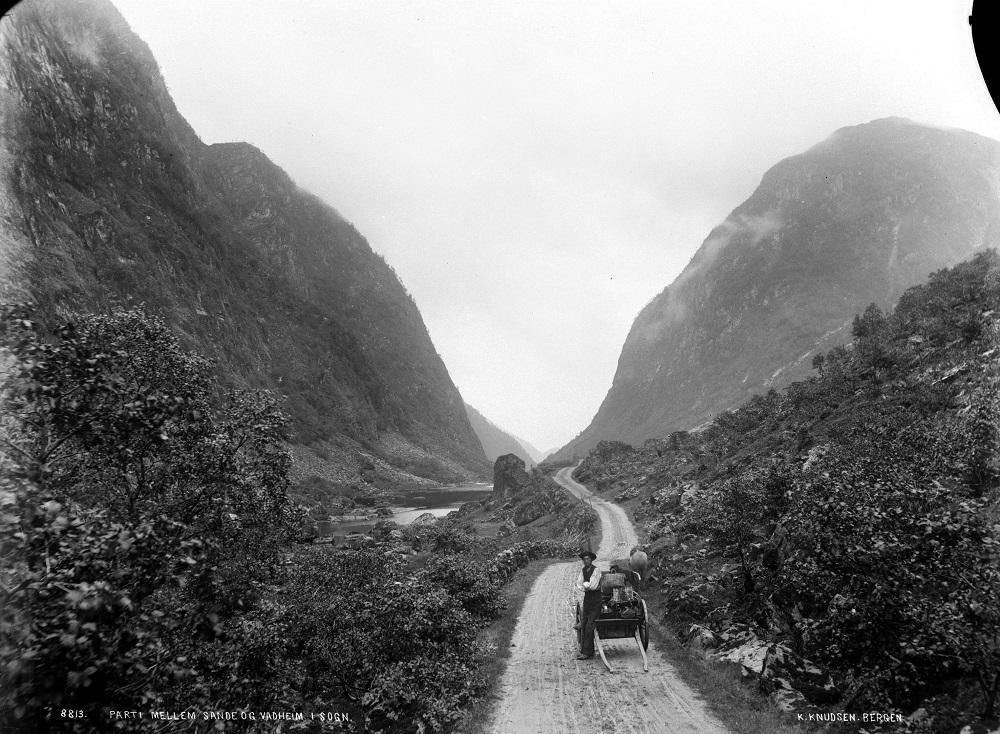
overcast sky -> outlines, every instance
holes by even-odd
[[[536,2],[415,2],[359,0],[113,0],[156,57],[180,111],[207,143],[243,140],[258,146],[301,186],[319,195],[349,218],[394,268],[417,302],[437,349],[464,398],[496,423],[545,450],[561,446],[589,423],[610,386],[622,344],[637,311],[676,277],[715,224],[752,193],[764,172],[780,159],[804,150],[841,127],[891,115],[1000,137],[1000,119],[979,73],[967,20],[972,0],[840,1]]]

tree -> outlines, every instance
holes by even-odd
[[[744,471],[734,476],[726,478],[717,489],[711,505],[711,511],[714,517],[711,527],[711,532],[715,540],[726,545],[734,546],[740,558],[745,593],[753,593],[757,587],[750,559],[751,545],[761,538],[762,527],[769,512],[763,477],[751,471]]]

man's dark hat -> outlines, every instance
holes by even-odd
[[[579,556],[581,559],[589,556],[592,560],[596,560],[596,554],[591,551],[587,550],[580,553]]]

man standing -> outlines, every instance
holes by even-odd
[[[592,551],[584,551],[579,555],[583,561],[583,567],[575,585],[584,591],[584,597],[582,607],[582,633],[581,650],[576,659],[580,660],[592,658],[594,654],[594,636],[596,621],[601,612],[602,598],[600,589],[601,573],[593,564],[597,557]]]

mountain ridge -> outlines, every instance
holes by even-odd
[[[250,143],[204,144],[175,107],[150,50],[106,0],[30,0],[0,21],[0,100],[4,108],[0,138],[6,155],[0,194],[0,276],[6,297],[31,296],[43,319],[77,310],[101,311],[139,302],[164,317],[185,343],[215,360],[225,386],[277,389],[285,396],[297,443],[357,444],[397,466],[417,467],[420,475],[447,482],[488,476],[490,468],[464,411],[462,400],[433,345],[418,309],[395,273],[338,211],[296,185],[287,174]]]
[[[521,458],[528,467],[539,462],[540,458],[537,451],[521,439],[499,427],[467,402],[465,406],[471,425],[482,443],[485,454],[490,461],[494,461],[500,456],[507,454],[514,454]]]
[[[605,439],[639,443],[651,437],[697,426],[755,394],[790,383],[809,371],[808,356],[848,340],[851,316],[872,301],[887,307],[896,296],[937,268],[948,266],[997,241],[1000,225],[1000,143],[968,132],[928,127],[900,118],[886,118],[842,129],[800,154],[784,159],[765,172],[757,189],[710,233],[682,273],[640,311],[623,346],[611,388],[590,425],[556,454],[561,459],[585,451]]]

